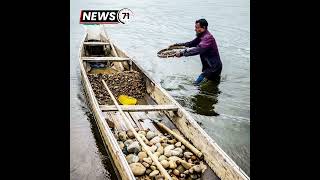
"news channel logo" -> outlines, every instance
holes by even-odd
[[[80,17],[80,24],[117,24],[121,23],[122,24],[126,24],[133,20],[134,15],[132,11],[128,8],[124,8],[120,10],[81,10]]]

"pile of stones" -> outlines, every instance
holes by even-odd
[[[206,169],[207,167],[202,160],[201,160],[196,156],[187,148],[180,142],[177,141],[172,135],[168,134],[157,133],[149,130],[140,130],[136,130],[143,141],[148,145],[150,150],[155,156],[168,173],[173,179],[183,179],[187,180],[194,179],[200,179],[201,175]],[[133,173],[138,180],[164,179],[164,177],[157,168],[155,164],[145,151],[140,144],[136,139],[132,131],[125,131],[115,132],[115,136],[122,151],[125,155],[128,163]]]
[[[140,72],[134,71],[122,71],[124,72],[120,72],[112,74],[88,74],[88,78],[90,82],[96,97],[98,101],[99,105],[106,105],[111,100],[109,95],[107,91],[102,82],[102,78],[106,83],[113,94],[116,98],[121,95],[125,95],[133,97],[137,99],[139,99],[143,98],[146,93],[146,87],[145,82]]]

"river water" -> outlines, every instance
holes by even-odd
[[[187,109],[200,125],[243,170],[250,176],[250,4],[249,0],[219,0],[215,1],[191,0],[187,2],[179,0],[175,1],[143,0],[138,1],[122,0],[92,0],[84,1],[71,0],[70,41],[70,99],[70,175],[71,179],[116,179],[108,154],[104,150],[103,145],[95,124],[86,105],[80,81],[80,74],[78,62],[78,56],[79,46],[85,29],[79,23],[80,9],[115,9],[130,8],[134,14],[134,20],[127,24],[106,25],[106,30],[115,44],[125,51],[159,83],[183,106]],[[209,85],[198,88],[191,84],[201,71],[201,62],[199,56],[165,59],[158,58],[155,53],[173,43],[190,41],[195,37],[194,26],[194,20],[205,17],[209,23],[209,30],[214,36],[218,45],[223,65],[221,82],[217,85]]]

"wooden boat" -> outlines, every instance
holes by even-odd
[[[218,145],[198,124],[186,110],[158,84],[131,58],[122,50],[112,43],[105,30],[104,26],[99,25],[98,32],[96,41],[92,41],[89,36],[94,36],[87,31],[81,43],[79,55],[80,68],[81,72],[81,79],[87,99],[88,104],[93,114],[103,140],[106,149],[113,161],[112,162],[119,178],[132,180],[136,178],[131,170],[129,165],[126,160],[125,156],[122,152],[114,135],[114,130],[128,130],[124,122],[124,117],[120,115],[116,105],[111,104],[103,105],[99,105],[92,87],[88,78],[88,73],[90,70],[90,63],[95,62],[102,62],[113,65],[113,67],[120,71],[128,70],[126,71],[134,70],[140,72],[144,78],[147,92],[145,105],[121,106],[123,111],[134,127],[141,129],[148,128],[158,132],[159,128],[150,121],[150,118],[161,118],[166,125],[172,129],[177,129],[179,133],[203,154],[203,158],[206,163],[208,168],[200,179],[220,179],[224,180],[229,179],[245,180],[250,179],[223,150]],[[99,47],[103,49],[103,53],[98,54],[90,53],[95,48]],[[114,127],[112,129],[110,123],[113,123]],[[143,122],[138,120],[144,119]]]

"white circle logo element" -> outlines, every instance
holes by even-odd
[[[134,15],[132,11],[131,10],[127,8],[122,8],[124,9],[119,10],[117,16],[118,21],[123,24],[127,23],[128,22],[132,19]]]

